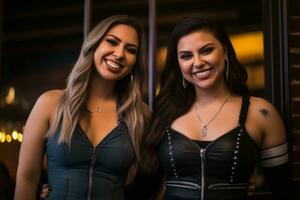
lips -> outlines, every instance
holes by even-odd
[[[204,79],[208,78],[211,74],[212,73],[211,69],[204,69],[206,70],[201,70],[194,72],[193,73],[194,76],[198,79]]]
[[[122,64],[115,62],[111,60],[106,59],[105,61],[107,65],[107,67],[110,71],[115,72],[116,72],[120,71],[123,66]]]

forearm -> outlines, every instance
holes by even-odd
[[[14,196],[14,200],[24,200],[26,196],[26,200],[36,200],[36,192],[38,183],[37,181],[29,180],[25,178],[21,178],[19,176],[17,180],[16,187]]]

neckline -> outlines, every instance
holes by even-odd
[[[203,149],[207,147],[211,142],[212,141],[205,141],[197,140],[193,140],[193,142],[195,142],[199,147]]]
[[[225,135],[233,131],[242,126],[244,126],[247,116],[248,109],[249,103],[249,96],[243,95],[241,97],[242,102],[241,102],[239,114],[238,121],[236,127],[233,128],[223,134],[222,134],[213,140],[196,140],[199,141],[210,141],[212,142],[218,139],[224,135]],[[178,133],[179,133],[187,138],[192,141],[194,141],[194,139],[190,138],[184,134],[179,131],[176,130],[171,127],[171,125],[170,124],[168,128],[167,126],[167,129],[172,130]]]
[[[235,133],[235,131],[239,129],[243,129],[244,130],[244,134],[242,135],[246,135],[252,142],[256,147],[260,147],[259,146],[252,138],[247,132],[247,130],[241,125],[239,125],[235,127],[221,135],[215,139],[213,140],[208,140],[206,141],[210,143],[206,146],[205,150],[206,149],[213,145],[224,137],[225,137],[231,134]],[[172,133],[174,133],[181,136],[188,140],[190,142],[194,144],[196,144],[196,142],[192,139],[187,136],[179,131],[176,130],[170,127],[166,129],[168,130]],[[198,141],[206,142],[205,140],[195,140]]]
[[[112,129],[99,141],[98,142],[94,147],[94,145],[81,126],[79,122],[78,122],[77,126],[80,132],[86,139],[92,148],[95,149],[102,145],[103,142],[112,135],[113,135],[120,126],[121,124],[121,122],[117,122],[116,126]]]
[[[210,144],[215,142],[223,137],[226,137],[224,136],[228,135],[233,132],[239,128],[240,128],[242,127],[238,125],[238,126],[235,127],[231,129],[223,134],[222,134],[213,140],[195,140],[191,138],[190,138],[181,132],[170,127],[168,128],[169,130],[170,131],[174,133],[176,133],[186,138],[191,141],[209,142],[210,142]]]

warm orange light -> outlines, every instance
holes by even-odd
[[[15,140],[17,140],[18,136],[18,133],[15,129],[12,133],[12,138]]]
[[[12,139],[11,135],[6,135],[6,140],[9,144],[12,140]]]
[[[166,47],[162,47],[158,49],[157,52],[157,67],[159,71],[162,70],[163,66],[164,67],[166,59],[167,52],[167,48]]]
[[[18,132],[18,137],[17,138],[19,142],[22,142],[23,138],[23,134],[19,133]]]
[[[260,65],[256,66],[248,66],[247,69],[248,76],[247,85],[248,85],[250,89],[256,89],[263,88],[264,86],[264,69],[263,65]]]
[[[4,132],[0,132],[0,142],[3,143],[5,142],[5,138],[6,134]]]
[[[241,34],[233,35],[230,38],[232,42],[234,48],[237,54],[238,59],[243,63],[246,63],[250,61],[263,60],[264,51],[263,44],[263,34],[260,30],[256,32],[250,32]]]
[[[10,87],[7,95],[5,99],[6,103],[8,104],[12,104],[14,102],[15,96],[15,91],[14,87]]]

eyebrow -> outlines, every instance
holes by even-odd
[[[210,45],[213,45],[215,43],[208,43],[206,44],[199,49],[203,49]],[[187,50],[181,50],[183,51],[179,51],[178,54],[189,53],[191,52]]]
[[[115,38],[117,40],[119,41],[117,42],[121,42],[121,39],[114,35],[106,35],[107,38],[109,36]],[[125,45],[132,46],[138,49],[138,46],[132,43],[128,43]]]

